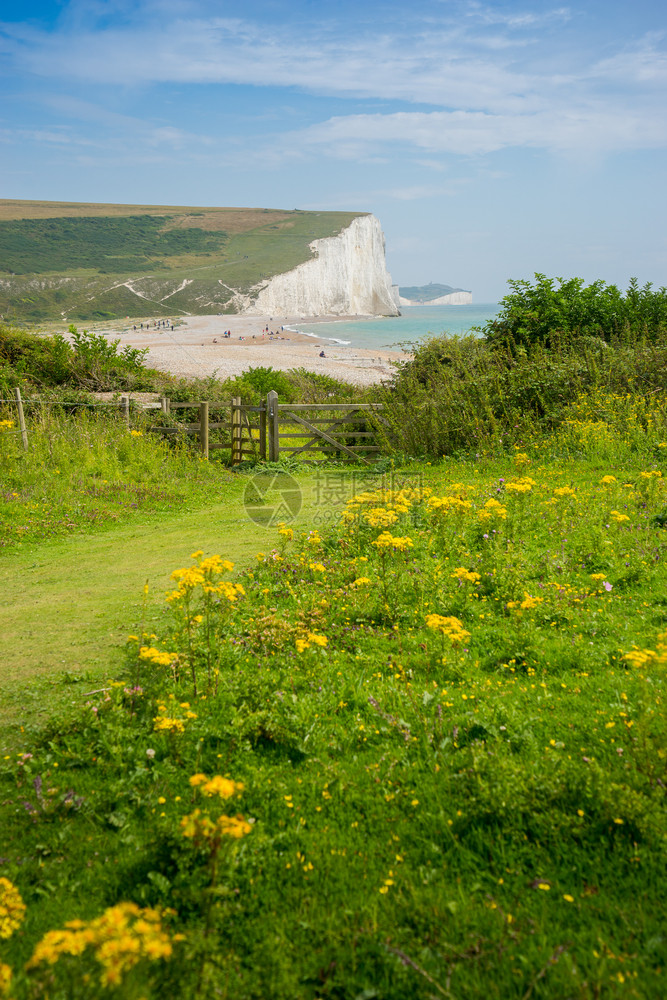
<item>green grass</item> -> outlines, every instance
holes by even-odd
[[[143,963],[123,977],[117,996],[327,997],[586,998],[661,998],[664,994],[664,763],[667,746],[665,715],[667,537],[656,519],[667,499],[650,434],[641,453],[600,426],[582,425],[567,438],[549,437],[511,455],[421,465],[350,507],[347,521],[317,535],[302,529],[264,532],[263,560],[253,558],[259,535],[234,536],[239,487],[232,483],[225,531],[218,536],[198,512],[148,529],[136,526],[78,539],[93,548],[81,568],[82,610],[92,616],[100,562],[113,552],[133,594],[100,582],[99,609],[140,638],[129,644],[121,686],[64,684],[62,689],[88,702],[70,722],[53,722],[42,740],[30,734],[5,762],[0,800],[5,871],[28,904],[25,925],[0,951],[15,970],[17,999],[48,989],[52,998],[101,995],[93,955],[57,961],[48,988],[44,971],[21,971],[41,935],[71,918],[90,920],[121,900],[175,910],[168,926],[185,936],[170,962]],[[150,603],[144,638],[137,590],[145,579],[202,561],[182,556],[195,548],[247,563],[232,580],[245,588],[231,603],[225,572],[181,577],[182,596],[161,613]],[[50,542],[16,553],[57,594],[60,562],[75,558],[71,542]],[[239,840],[183,836],[208,817],[238,813],[253,821]],[[227,775],[245,786],[233,803],[206,797],[188,783],[194,773]],[[166,653],[165,667],[138,656],[141,643]],[[394,540],[385,549],[374,544],[387,529]],[[603,457],[583,452],[593,436]],[[201,579],[221,590],[205,595]]]
[[[119,218],[31,219],[0,222],[0,238],[3,244],[3,269],[10,274],[41,274],[89,268],[105,273],[116,274],[160,268],[164,257],[187,254],[221,251],[226,241],[226,233],[207,234],[201,229],[193,227],[186,229],[166,228],[173,219],[159,216],[136,216]]]
[[[0,613],[3,623],[0,646],[3,669],[0,679],[0,720],[7,740],[17,727],[39,725],[58,707],[78,702],[78,695],[119,667],[128,624],[145,612],[152,621],[162,607],[163,590],[169,571],[198,547],[224,548],[229,557],[243,566],[266,543],[267,529],[254,524],[244,509],[244,493],[253,470],[234,474],[218,461],[202,462],[194,444],[171,445],[145,431],[136,437],[127,433],[121,420],[84,411],[68,417],[48,406],[29,417],[29,450],[25,452],[15,428],[0,432]],[[304,470],[300,475],[302,503],[298,524],[311,525],[350,495],[351,483],[332,494],[331,487],[345,473]],[[143,605],[142,588],[148,580],[151,598]],[[325,499],[322,490],[323,476],[331,486]],[[20,596],[11,586],[21,580]],[[145,551],[145,558],[138,562],[137,551]]]
[[[663,406],[655,394],[606,394],[599,388],[576,398],[555,428],[516,434],[512,444],[392,469],[385,480],[364,470],[296,470],[306,502],[297,524],[267,529],[249,523],[241,503],[248,479],[100,420],[61,418],[34,431],[30,455],[0,436],[3,475],[39,503],[34,530],[19,539],[10,500],[2,573],[4,759],[0,763],[0,852],[3,876],[18,888],[28,909],[15,934],[0,943],[0,960],[13,968],[15,1000],[158,996],[396,1000],[437,997],[501,1000],[654,1000],[664,997],[665,687],[667,680],[667,497]],[[37,942],[69,920],[94,921],[110,908],[127,903],[160,909],[172,957],[127,968],[86,951],[26,968]],[[148,929],[100,930],[107,946],[140,947]],[[117,484],[96,500],[112,515],[91,526],[85,485]],[[147,490],[144,509],[118,509],[122,483]],[[57,511],[68,511],[69,526],[48,538],[38,536]],[[103,989],[98,976],[116,970],[121,984]],[[233,571],[208,555],[234,561]],[[337,512],[354,493],[343,520]]]
[[[120,526],[112,522],[92,533],[84,523],[72,527],[73,536],[43,541],[33,537],[5,552],[0,562],[0,616],[3,622],[0,651],[3,668],[0,684],[0,726],[4,734],[0,744],[16,744],[19,727],[36,729],[55,713],[81,705],[81,693],[100,685],[123,666],[126,635],[145,615],[146,625],[155,628],[164,616],[164,594],[169,573],[201,545],[209,551],[222,549],[239,566],[246,566],[267,543],[267,530],[249,520],[242,501],[248,477],[241,474],[232,479],[221,472],[205,494],[193,492],[165,508],[139,511]],[[317,489],[318,473],[306,471],[299,476],[304,502],[297,524],[305,529],[321,511]],[[147,600],[142,595],[144,584],[150,585]],[[13,588],[20,581],[20,595]]]

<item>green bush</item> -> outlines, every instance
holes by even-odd
[[[42,336],[5,326],[0,326],[0,385],[4,398],[17,385],[27,385],[42,389],[57,387],[65,387],[89,391],[150,390],[164,377],[145,366],[146,351],[127,347],[119,351],[120,340],[108,341],[104,336],[86,331],[79,332],[76,327],[70,325],[71,343],[62,335]]]
[[[416,348],[413,359],[402,366],[391,385],[380,391],[379,398],[384,403],[383,418],[391,428],[386,441],[401,453],[437,457],[469,449],[477,450],[508,446],[560,426],[568,417],[570,404],[581,394],[592,396],[598,390],[607,396],[655,398],[667,388],[667,338],[632,346],[605,346],[600,340],[563,343],[549,347],[539,343],[528,348],[496,344],[472,336],[432,338]]]
[[[667,287],[654,291],[650,283],[641,288],[633,278],[625,295],[616,287],[600,280],[586,286],[581,278],[553,279],[536,272],[534,284],[526,280],[509,280],[512,293],[502,298],[499,316],[489,321],[482,330],[488,342],[493,344],[527,346],[538,343],[551,345],[568,338],[585,336],[599,338],[609,342],[623,338],[631,342],[644,338],[653,341],[660,339],[667,329]]]

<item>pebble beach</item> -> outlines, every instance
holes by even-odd
[[[368,349],[337,345],[297,331],[302,317],[282,316],[211,315],[181,317],[168,325],[157,326],[153,320],[136,320],[120,328],[98,331],[120,339],[123,346],[148,349],[147,365],[184,377],[235,376],[253,367],[271,367],[275,370],[302,368],[359,385],[370,385],[390,378],[395,370],[393,363],[405,360],[410,356],[399,350]],[[325,327],[327,323],[356,317],[308,317],[309,329],[316,323]]]

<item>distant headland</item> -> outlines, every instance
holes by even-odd
[[[399,286],[399,305],[404,306],[435,305],[463,305],[472,304],[472,291],[433,282],[422,286]]]

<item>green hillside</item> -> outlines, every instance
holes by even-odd
[[[429,283],[428,285],[420,286],[399,286],[399,294],[404,298],[426,303],[442,296],[450,294],[469,290],[438,283]]]
[[[312,258],[311,241],[337,235],[361,213],[284,211],[264,209],[109,205],[11,201],[0,201],[0,316],[6,320],[35,321],[66,319],[93,321],[131,316],[221,313],[238,311],[234,295],[246,295],[253,286]]]

